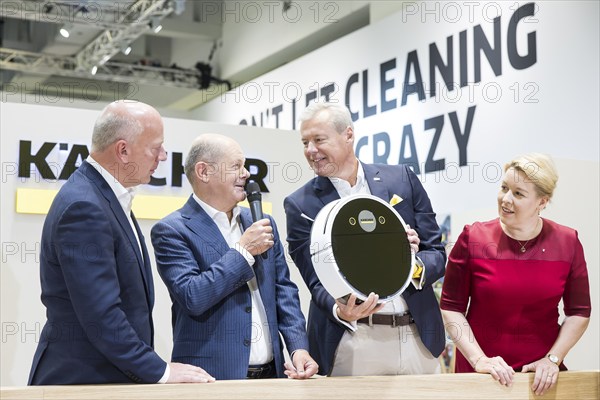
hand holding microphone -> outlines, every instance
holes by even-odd
[[[240,239],[240,244],[249,252],[254,256],[262,253],[263,259],[267,258],[266,251],[274,245],[274,239],[273,230],[269,219],[263,217],[261,198],[262,199],[259,186],[256,182],[249,182],[246,189],[248,203],[250,206],[252,217],[254,223],[245,231]]]

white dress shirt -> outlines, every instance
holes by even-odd
[[[140,240],[131,216],[132,203],[136,191],[135,187],[126,188],[108,171],[90,156],[85,160],[99,172],[114,193],[126,216],[136,238],[139,250],[143,261],[143,252],[141,248]]]
[[[249,365],[257,365],[269,363],[273,358],[273,352],[268,322],[264,305],[261,298],[256,277],[254,277],[247,283],[250,290],[252,302],[252,332]],[[255,262],[254,257],[238,243],[242,235],[242,229],[239,219],[240,209],[237,205],[233,210],[233,215],[231,221],[229,221],[226,213],[217,210],[204,202],[194,194],[193,197],[196,201],[212,219],[215,223],[229,246],[242,254],[251,267]]]

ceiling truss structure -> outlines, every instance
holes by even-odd
[[[25,0],[18,1],[4,1],[0,6],[0,18],[10,18],[48,23],[81,25],[86,26],[92,25],[97,28],[106,30],[123,28],[129,22],[121,22],[117,16],[120,13],[126,11],[126,4],[111,1],[102,3],[98,2],[72,2]]]
[[[90,43],[76,55],[77,65],[77,69],[82,70],[90,70],[95,66],[97,67],[107,62],[110,58],[130,45],[136,39],[148,31],[154,26],[158,25],[162,19],[171,13],[174,9],[172,1],[166,0],[138,0],[129,7],[123,13],[115,14],[119,19],[117,21],[123,25],[118,28],[110,29],[103,31],[95,40]]]
[[[201,88],[202,73],[194,69],[165,68],[114,62],[107,62],[99,66],[95,76],[85,70],[77,69],[77,57],[57,56],[0,48],[0,68],[35,74],[67,76],[68,77],[91,78],[114,82],[120,82],[134,84],[142,84],[197,89]]]
[[[136,39],[149,31],[175,10],[177,0],[137,0],[131,3],[115,2],[79,2],[22,0],[13,2],[2,2],[0,9],[0,17],[12,18],[51,23],[79,24],[106,29],[74,56],[62,56],[0,48],[0,67],[7,70],[43,75],[53,75],[101,80],[105,81],[196,89],[208,89],[201,86],[202,72],[196,69],[167,68],[114,62],[109,62],[110,58],[127,47]],[[213,78],[210,89],[221,86],[222,82]]]

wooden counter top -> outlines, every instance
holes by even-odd
[[[561,373],[557,386],[542,397],[535,396],[530,389],[534,374],[516,374],[513,386],[509,388],[499,385],[489,375],[477,374],[459,374],[386,376],[315,378],[305,381],[285,379],[221,381],[209,384],[99,385],[11,387],[0,387],[0,398],[4,400],[15,399],[98,399],[106,400],[115,399],[176,399],[180,400],[191,399],[303,399],[307,400],[318,399],[368,400],[373,399],[506,399],[599,399],[599,389],[600,371],[570,371]]]

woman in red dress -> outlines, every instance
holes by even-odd
[[[551,199],[558,177],[554,164],[546,155],[529,154],[517,158],[505,165],[503,178],[498,196],[498,219],[466,226],[449,255],[441,300],[441,308],[447,331],[459,350],[456,356],[456,372],[471,372],[488,373],[502,384],[510,387],[515,370],[523,372],[535,372],[532,390],[539,396],[556,384],[559,370],[567,370],[562,361],[587,328],[591,310],[587,269],[582,246],[575,230],[540,217],[540,213]],[[559,324],[558,305],[563,299],[565,319]]]

